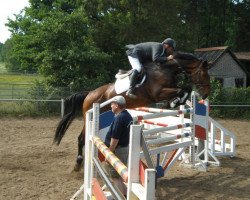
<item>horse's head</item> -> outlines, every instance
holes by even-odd
[[[208,65],[207,61],[203,61],[199,59],[192,54],[182,53],[177,53],[174,57],[179,67],[183,69],[189,77],[193,85],[195,85],[199,93],[202,97],[204,100],[210,93],[210,77],[208,73]]]
[[[210,92],[210,77],[208,73],[208,65],[207,61],[198,60],[195,65],[197,66],[192,70],[191,74],[191,79],[193,83],[196,87],[197,88],[199,93],[202,97],[202,99],[206,99],[209,96]]]

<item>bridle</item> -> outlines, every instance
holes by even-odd
[[[188,78],[186,79],[191,80],[193,75],[196,78],[194,84],[199,87],[211,86],[209,85],[211,84],[200,84],[201,80],[201,77],[196,75],[197,74],[199,74],[201,70],[202,64],[203,66],[203,61],[201,60],[199,60],[199,63],[193,68],[195,68],[195,72],[191,73],[190,74],[186,72],[185,68],[177,61],[179,60],[173,59],[173,61],[177,64],[179,69],[180,69],[181,73],[184,74],[185,78]]]

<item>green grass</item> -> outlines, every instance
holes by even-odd
[[[7,69],[5,67],[5,63],[1,62],[0,63],[0,73],[7,73]]]
[[[37,80],[43,80],[44,78],[42,76],[36,75],[17,74],[0,74],[0,84],[6,83],[13,84],[32,84]]]
[[[4,99],[15,98],[27,98],[28,96],[29,91],[36,81],[40,81],[44,79],[43,77],[39,75],[19,74],[8,74],[6,69],[5,68],[4,63],[0,63],[0,98]]]

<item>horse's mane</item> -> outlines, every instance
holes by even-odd
[[[174,67],[175,69],[176,67],[176,62],[171,62],[167,61],[169,62],[158,63],[150,62],[145,63],[144,66],[146,69],[147,70],[159,70],[159,68],[162,69],[169,69]],[[191,53],[181,52],[175,52],[173,56],[174,56],[174,59],[178,59],[186,61],[195,61],[199,60],[199,58],[195,56],[195,55]]]
[[[176,59],[189,60],[199,60],[195,55],[191,53],[179,52],[175,52],[174,55],[175,60]]]

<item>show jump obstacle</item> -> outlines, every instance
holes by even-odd
[[[84,183],[84,199],[87,200],[92,199],[93,195],[97,200],[107,199],[100,186],[94,178],[96,177],[95,168],[99,174],[102,178],[112,195],[113,199],[125,199],[118,189],[112,183],[105,173],[98,158],[97,151],[98,150],[102,153],[105,158],[115,169],[123,179],[127,187],[127,199],[137,199],[150,200],[154,199],[155,191],[155,169],[145,169],[145,180],[142,186],[140,182],[139,171],[140,149],[140,145],[137,146],[133,145],[133,141],[136,137],[140,139],[140,135],[134,135],[141,129],[141,125],[132,125],[130,129],[131,133],[130,142],[129,158],[127,167],[108,149],[98,136],[99,134],[99,118],[100,108],[106,105],[112,101],[112,99],[100,105],[98,104],[94,104],[92,109],[87,112],[86,118],[88,123],[86,129],[86,141],[85,152],[88,152],[85,156]],[[136,149],[137,154],[133,153]]]
[[[122,178],[127,187],[127,199],[131,200],[138,199],[149,199],[151,200],[155,198],[155,177],[159,178],[164,176],[178,159],[182,160],[181,164],[187,166],[200,169],[206,171],[208,164],[218,166],[220,163],[216,156],[226,155],[235,156],[235,138],[234,134],[228,131],[208,116],[208,101],[204,104],[198,103],[197,96],[193,91],[189,104],[189,108],[180,107],[180,110],[168,110],[152,108],[137,108],[130,111],[134,121],[137,125],[131,125],[130,130],[130,137],[128,166],[125,166],[105,145],[100,138],[104,137],[99,128],[108,127],[113,117],[111,111],[100,115],[100,108],[112,103],[113,98],[101,104],[93,104],[93,108],[87,112],[86,116],[85,157],[84,180],[84,184],[75,194],[71,199],[74,199],[84,188],[84,200],[88,200],[94,198],[100,200],[107,199],[111,196],[116,199],[125,199],[120,192],[107,176],[102,168],[100,160],[98,157],[98,151],[102,153],[105,158],[114,168]],[[103,181],[111,193],[104,193],[99,183],[96,178],[97,171]],[[199,150],[199,152],[195,151],[198,142],[204,145]],[[216,140],[218,129],[220,130],[220,142]],[[184,114],[190,114],[190,119],[184,118]],[[178,123],[173,125],[173,121]],[[152,161],[156,159],[156,164]],[[160,158],[163,153],[164,157]],[[230,143],[226,143],[229,139]]]

